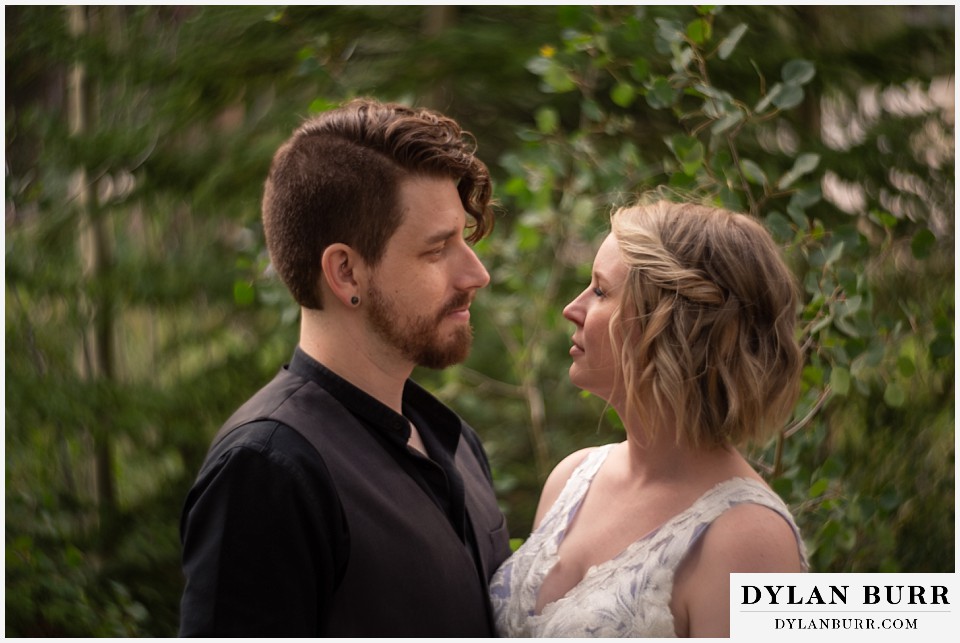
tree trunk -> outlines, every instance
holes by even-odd
[[[89,321],[89,327],[83,339],[81,373],[89,382],[110,382],[115,376],[113,347],[114,321],[110,294],[103,288],[80,290],[78,304],[83,317]],[[107,229],[86,169],[80,166],[74,173],[73,195],[80,212],[78,241],[84,278],[91,284],[103,283],[110,268],[111,255]],[[113,452],[109,409],[104,409],[96,427],[86,427],[94,439],[94,491],[99,511],[100,530],[103,537],[101,542],[105,545],[110,541],[117,511],[113,463]],[[69,71],[67,97],[70,134],[77,137],[90,131],[93,98],[84,66],[76,61]],[[76,38],[83,38],[90,30],[90,17],[85,6],[68,6],[67,11],[69,33]]]
[[[456,23],[457,11],[456,6],[442,5],[431,5],[424,8],[422,27],[422,35],[429,40],[435,38]],[[437,76],[438,61],[432,60],[425,63],[426,76],[430,77],[433,82],[429,83],[430,90],[423,97],[424,106],[443,111],[447,110],[452,99],[447,85],[442,77]]]

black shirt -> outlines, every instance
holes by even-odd
[[[262,636],[311,636],[320,630],[349,556],[350,539],[338,497],[323,459],[303,436],[289,426],[273,420],[260,420],[231,431],[211,449],[186,502],[181,522],[184,568],[188,579],[181,606],[181,635]],[[296,349],[288,370],[319,385],[354,415],[443,512],[477,564],[477,553],[465,508],[464,483],[453,462],[459,440],[464,439],[490,477],[484,452],[473,431],[464,431],[459,417],[410,380],[405,384],[402,416]],[[406,445],[410,432],[408,419],[416,425],[430,457],[423,456]]]
[[[403,416],[398,414],[374,398],[337,375],[297,348],[288,368],[293,373],[314,381],[338,399],[389,450],[394,453],[396,459],[445,513],[462,540],[465,532],[465,515],[463,482],[453,464],[453,458],[461,436],[461,421],[458,416],[409,379],[406,384],[403,395]],[[430,457],[426,457],[406,445],[411,435],[409,421],[416,426]],[[476,452],[483,454],[482,449],[476,448]],[[480,460],[486,465],[486,457]]]

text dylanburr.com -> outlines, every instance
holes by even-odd
[[[932,574],[913,573],[893,574],[731,574],[731,640],[760,640],[759,637],[775,636],[776,640],[861,641],[892,640],[932,642],[954,640],[960,630],[960,614],[957,604],[960,599],[960,586],[954,573]]]

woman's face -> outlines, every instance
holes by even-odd
[[[601,245],[594,260],[591,283],[579,296],[564,308],[564,317],[574,323],[576,328],[572,337],[573,345],[570,351],[573,362],[569,370],[571,383],[614,404],[614,386],[619,382],[617,360],[610,342],[609,323],[611,316],[618,307],[623,287],[628,271],[620,256],[616,239],[611,233]]]

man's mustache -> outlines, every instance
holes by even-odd
[[[443,308],[438,316],[438,319],[442,319],[455,310],[461,309],[470,305],[473,299],[473,293],[460,293],[450,300]]]

